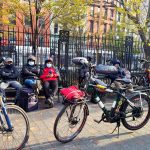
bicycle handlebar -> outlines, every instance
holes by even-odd
[[[146,63],[144,62],[149,63],[150,63],[150,61],[149,61],[145,59],[139,59],[137,60],[141,63]]]

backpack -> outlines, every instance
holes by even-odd
[[[33,89],[25,87],[23,87],[20,92],[20,97],[18,103],[18,105],[22,108],[27,112],[34,111],[32,110],[37,110],[38,108],[38,98],[35,94],[33,90]]]

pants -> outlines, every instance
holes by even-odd
[[[17,81],[5,81],[9,84],[7,85],[16,89],[16,93],[15,104],[18,100],[20,95],[20,91],[22,87],[22,85]],[[4,91],[3,90],[3,92],[4,92]],[[4,94],[5,96],[5,93]]]
[[[36,80],[34,79],[26,79],[24,83],[25,85],[31,88],[34,87],[32,86],[36,84]]]
[[[43,86],[44,92],[46,99],[50,98],[50,96],[55,96],[58,90],[58,81],[56,80],[53,80],[49,81],[45,81],[43,82]]]

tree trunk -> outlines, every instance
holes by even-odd
[[[149,61],[150,59],[150,45],[149,47],[148,43],[145,43],[143,46],[145,54],[146,59]]]

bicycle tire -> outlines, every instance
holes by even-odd
[[[66,138],[61,137],[63,138],[61,138],[58,131],[58,127],[59,121],[65,112],[65,110],[69,107],[73,105],[71,104],[66,104],[68,105],[64,105],[64,106],[60,112],[59,113],[55,121],[54,126],[54,135],[56,139],[60,142],[65,143],[72,141],[82,130],[85,124],[87,119],[87,114],[88,116],[87,111],[87,107],[88,106],[84,105],[83,111],[84,115],[83,113],[83,119],[81,124],[77,130],[78,131],[74,132],[74,134],[69,137],[68,135]],[[76,109],[78,105],[81,105],[79,104],[78,103],[75,107],[75,109]]]
[[[18,120],[13,119],[15,118],[11,119],[10,115],[11,116],[9,113],[12,112],[17,112],[20,116],[21,114],[23,121],[24,119],[25,125],[24,123],[25,132],[24,136],[22,140],[18,145],[14,147],[9,144],[12,144],[16,142],[15,139],[13,139],[13,142],[8,144],[8,140],[7,142],[7,146],[9,146],[9,148],[3,147],[2,148],[0,147],[1,150],[6,150],[4,149],[10,150],[8,149],[20,150],[25,147],[25,145],[28,141],[29,137],[30,125],[28,117],[26,113],[23,109],[18,106],[10,104],[7,105],[6,103],[6,107],[5,105],[7,112],[7,113],[13,126],[13,130],[11,134],[12,138],[14,138],[13,131],[14,132],[16,132],[15,127],[16,129],[16,125],[18,128]],[[5,132],[5,135],[3,134],[0,134],[0,136],[2,135],[3,137],[1,138],[0,138],[1,140],[4,136],[6,136],[6,134],[9,134],[10,137],[10,132]],[[15,123],[16,120],[17,122],[17,124],[13,124]],[[12,117],[14,117],[13,115],[15,114],[12,114]],[[20,136],[19,140],[21,138]]]
[[[124,126],[126,128],[130,130],[137,130],[145,126],[149,120],[150,118],[150,98],[149,97],[145,95],[141,95],[141,96],[143,103],[145,99],[148,105],[148,109],[147,114],[143,121],[139,124],[135,126],[129,124],[129,123],[126,119],[128,118],[124,117],[126,118],[122,118],[122,123]],[[129,105],[130,104],[126,103],[125,104],[122,109],[123,112],[125,113]],[[133,97],[129,100],[132,101],[133,101],[139,98],[139,95],[137,95]],[[139,118],[140,118],[140,116],[136,116]],[[138,114],[139,113],[135,114],[138,115]]]

